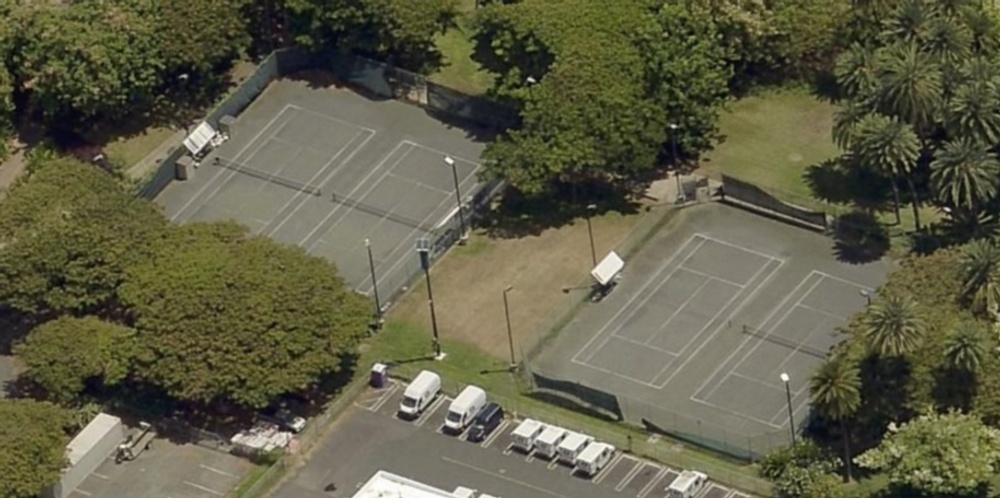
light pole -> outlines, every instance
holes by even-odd
[[[592,268],[595,268],[597,265],[596,252],[594,238],[592,228],[591,217],[592,213],[596,210],[597,206],[594,204],[589,204],[586,208],[586,213],[585,215],[587,224],[590,246],[591,253],[592,257]]]
[[[866,289],[861,289],[859,292],[861,296],[865,298],[868,306],[871,306],[872,301],[871,298],[871,293]]]
[[[365,239],[365,243],[368,259],[373,289],[375,304],[375,310],[376,326],[380,328],[383,322],[382,317],[382,309],[380,303],[380,299],[378,291],[376,274],[372,251],[369,239]]]
[[[514,349],[510,317],[509,313],[508,294],[514,287],[508,285],[503,291],[503,299],[507,333],[508,337],[510,358],[510,370],[512,371],[516,370],[517,366]]]
[[[671,131],[672,158],[675,164],[676,169],[675,174],[677,190],[677,202],[682,203],[686,201],[686,195],[683,189],[681,179],[680,165],[678,160],[677,145],[677,130],[681,127],[675,123],[669,123],[668,126]]]
[[[452,169],[454,183],[457,207],[460,221],[460,229],[461,233],[459,243],[464,244],[466,240],[466,227],[458,177],[457,172],[457,168],[455,160],[449,156],[445,156],[444,161]]]
[[[178,82],[182,93],[181,98],[186,100],[187,98],[186,92],[187,88],[187,84],[191,76],[187,73],[183,73],[178,76]],[[180,118],[183,127],[185,131],[185,139],[190,133],[188,120],[181,116]]]
[[[429,271],[430,263],[430,240],[427,238],[418,238],[416,245],[416,249],[419,255],[421,266],[424,272],[428,295],[428,301],[431,317],[433,338],[432,344],[436,360],[441,360],[445,356],[442,352],[440,344],[434,302],[433,297],[431,280]]]
[[[792,444],[794,445],[796,440],[793,413],[791,392],[789,382],[790,382],[790,378],[788,374],[783,371],[780,375],[780,380],[784,383],[785,387],[787,402],[787,406],[789,417],[789,427]]]

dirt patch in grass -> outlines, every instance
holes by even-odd
[[[534,347],[547,333],[559,316],[579,300],[579,291],[564,292],[564,288],[579,286],[587,281],[592,264],[586,220],[578,220],[571,224],[545,230],[537,235],[509,239],[488,237],[480,233],[474,234],[466,245],[453,248],[443,259],[435,263],[431,273],[440,337],[466,342],[498,358],[510,358],[503,302],[503,290],[508,286],[514,286],[508,294],[512,333],[517,358]],[[592,219],[597,259],[621,246],[644,217],[656,213],[625,214],[611,213]],[[430,331],[430,319],[425,283],[418,280],[412,290],[391,311],[390,318],[421,325],[421,329]]]

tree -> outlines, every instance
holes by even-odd
[[[845,356],[834,356],[827,359],[813,374],[810,380],[810,394],[813,407],[823,416],[832,421],[841,422],[845,469],[845,477],[848,481],[852,478],[850,446],[850,433],[848,425],[848,421],[857,411],[861,404],[860,387],[860,368],[856,362]]]
[[[800,439],[795,444],[776,450],[761,460],[758,471],[761,476],[773,483],[777,496],[789,498],[828,498],[839,481],[833,472],[841,465],[836,457],[817,445],[811,439]]]
[[[841,90],[847,99],[848,104],[867,110],[867,106],[862,104],[874,96],[878,88],[879,81],[877,70],[877,60],[875,51],[866,45],[854,44],[837,58],[834,70],[834,74]]]
[[[961,277],[962,285],[960,297],[968,303],[974,312],[995,316],[1000,308],[1000,245],[994,239],[979,239],[971,242],[963,248],[960,257],[959,273]]]
[[[346,287],[329,262],[306,254],[301,248],[281,245],[267,238],[248,236],[245,226],[228,223],[194,223],[171,227],[168,235],[150,258],[131,267],[119,292],[137,332],[136,378],[157,385],[176,398],[207,403],[227,399],[247,407],[264,407],[277,395],[305,388],[315,383],[321,375],[337,371],[367,331],[371,306],[364,298]]]
[[[63,428],[69,424],[69,413],[52,403],[21,399],[0,399],[0,446],[3,450],[0,454],[0,496],[7,498],[31,498],[37,496],[48,486],[58,481],[64,466],[68,463],[65,454],[68,440]]]
[[[896,221],[900,223],[899,205],[900,201],[897,180],[902,177],[909,178],[920,153],[920,145],[918,136],[911,127],[902,121],[879,114],[873,113],[859,120],[853,133],[853,146],[850,152],[866,167],[890,180],[894,194]],[[918,220],[917,200],[914,196],[914,213]]]
[[[884,472],[892,484],[903,489],[929,496],[968,496],[981,492],[983,486],[1000,471],[1000,430],[984,425],[977,417],[953,411],[942,414],[929,412],[897,427],[891,424],[889,431],[879,445],[857,457],[856,462],[864,468]]]
[[[146,201],[137,199],[119,185],[114,178],[97,168],[69,158],[42,158],[29,164],[30,173],[12,188],[7,199],[0,203],[0,244],[5,248],[0,253],[0,303],[18,311],[40,315],[68,312],[113,312],[116,292],[126,268],[148,257],[152,241],[163,235],[167,222],[158,209]]]
[[[879,52],[877,67],[879,82],[878,102],[880,111],[884,114],[896,117],[902,121],[911,125],[920,136],[925,136],[932,131],[932,126],[942,107],[942,80],[940,64],[920,50],[915,43],[902,43],[887,47]]]
[[[247,28],[247,19],[242,12],[251,0],[204,0],[197,2],[182,0],[157,0],[154,4],[156,20],[158,25],[156,33],[159,53],[163,60],[165,73],[175,77],[189,72],[208,77],[215,76],[211,73],[217,66],[232,63],[249,45],[250,40]]]
[[[130,370],[136,347],[135,332],[131,329],[92,317],[77,318],[71,317],[62,317],[36,327],[23,342],[16,347],[15,353],[27,367],[27,376],[44,388],[55,401],[66,402],[72,400],[80,394],[88,382],[97,380],[109,386],[124,379]]]
[[[112,119],[132,114],[135,107],[145,107],[151,101],[163,67],[163,61],[157,45],[157,25],[149,7],[153,2],[120,0],[110,1],[85,0],[61,5],[53,3],[32,6],[24,17],[13,65],[22,90],[28,94],[30,106],[41,111],[45,123],[61,127],[79,125],[81,120],[100,117]]]
[[[923,338],[925,331],[924,323],[920,315],[916,304],[909,296],[902,296],[890,295],[873,303],[868,309],[864,317],[864,327],[862,333],[869,350],[874,354],[881,357],[902,357],[916,350]]]
[[[948,337],[944,353],[947,367],[972,374],[979,370],[987,355],[985,337],[979,328],[971,324],[966,323],[954,330]]]
[[[988,147],[967,139],[961,139],[944,144],[944,148],[937,153],[931,164],[931,183],[940,201],[946,205],[970,214],[975,214],[997,196],[1000,179],[1000,163]]]

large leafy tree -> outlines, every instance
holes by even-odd
[[[65,457],[66,445],[69,440],[64,430],[70,423],[69,413],[56,405],[46,402],[0,398],[0,449],[0,477],[0,496],[7,498],[31,498],[39,495],[43,489],[57,481],[67,461]]]
[[[809,439],[800,439],[797,443],[777,450],[766,456],[759,464],[758,471],[760,475],[773,483],[777,496],[792,498],[826,498],[832,496],[832,492],[836,489],[839,481],[834,471],[841,465],[835,456]]]
[[[867,310],[864,316],[862,334],[870,352],[881,357],[902,357],[916,350],[921,343],[926,332],[924,321],[920,314],[916,302],[908,296],[889,295],[882,299],[876,300]]]
[[[132,329],[91,317],[78,318],[62,317],[36,327],[14,351],[27,368],[26,374],[49,393],[54,400],[65,402],[75,399],[90,381],[97,381],[109,385],[123,380],[129,372],[136,348],[135,333]]]
[[[197,223],[175,227],[151,257],[131,267],[119,293],[138,332],[137,378],[160,386],[177,399],[210,402],[224,398],[248,407],[263,407],[276,395],[309,387],[322,374],[334,372],[366,331],[371,308],[364,298],[347,288],[327,261],[306,255],[300,248],[281,245],[269,239],[249,236],[245,228],[231,223]]]
[[[854,416],[861,404],[860,386],[861,387],[859,364],[845,354],[828,358],[814,373],[810,380],[810,394],[813,407],[825,418],[841,423],[841,436],[843,444],[845,471],[845,478],[851,480],[851,465],[849,419]]]
[[[135,106],[143,107],[152,100],[164,66],[158,43],[160,38],[151,0],[83,0],[62,5],[54,3],[38,3],[28,8],[19,30],[18,49],[14,52],[13,65],[21,90],[27,93],[31,106],[39,111],[49,124],[65,127],[82,119],[102,117],[111,119],[131,114]]]
[[[913,493],[922,493],[926,496],[973,496],[980,492],[983,486],[1000,471],[1000,430],[984,425],[977,417],[957,412],[950,412],[945,414],[927,413],[897,427],[892,425],[886,436],[878,446],[857,457],[856,462],[864,468],[885,472],[893,485]]]
[[[46,158],[32,162],[30,174],[12,189],[9,196],[0,206],[0,269],[0,303],[21,312],[39,315],[67,312],[111,312],[115,306],[115,291],[121,283],[126,268],[148,257],[152,241],[162,234],[167,222],[158,209],[146,201],[137,199],[121,187],[115,179],[96,167],[68,158]]]
[[[206,76],[212,76],[212,70],[217,66],[227,64],[237,58],[249,45],[250,40],[244,12],[251,0],[203,0],[196,2],[185,0],[158,0],[154,3],[157,26],[157,41],[159,54],[163,61],[165,73],[177,77],[189,71]]]

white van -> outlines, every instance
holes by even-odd
[[[568,431],[559,427],[550,425],[536,438],[534,446],[536,454],[542,457],[549,459],[553,458],[556,454],[558,447],[567,435]]]
[[[593,442],[595,438],[580,433],[572,432],[568,432],[564,439],[559,445],[557,449],[557,453],[560,461],[571,466],[575,464],[576,459],[586,446]]]
[[[697,471],[685,470],[666,488],[666,498],[692,498],[701,491],[707,482],[707,478],[706,474]]]
[[[543,432],[546,427],[544,423],[531,419],[526,419],[511,433],[514,447],[525,452],[530,452],[537,437]]]
[[[486,392],[482,389],[473,385],[469,385],[453,400],[449,407],[445,422],[445,429],[454,433],[461,433],[468,425],[472,423],[479,411],[486,405],[487,399]]]
[[[611,460],[615,452],[615,447],[607,443],[595,442],[588,445],[577,457],[575,464],[575,472],[581,473],[589,477],[593,477],[601,471]]]
[[[428,370],[425,370],[420,372],[406,388],[402,399],[400,403],[399,410],[400,415],[406,418],[417,418],[432,402],[440,393],[441,381],[440,377],[435,373]]]

